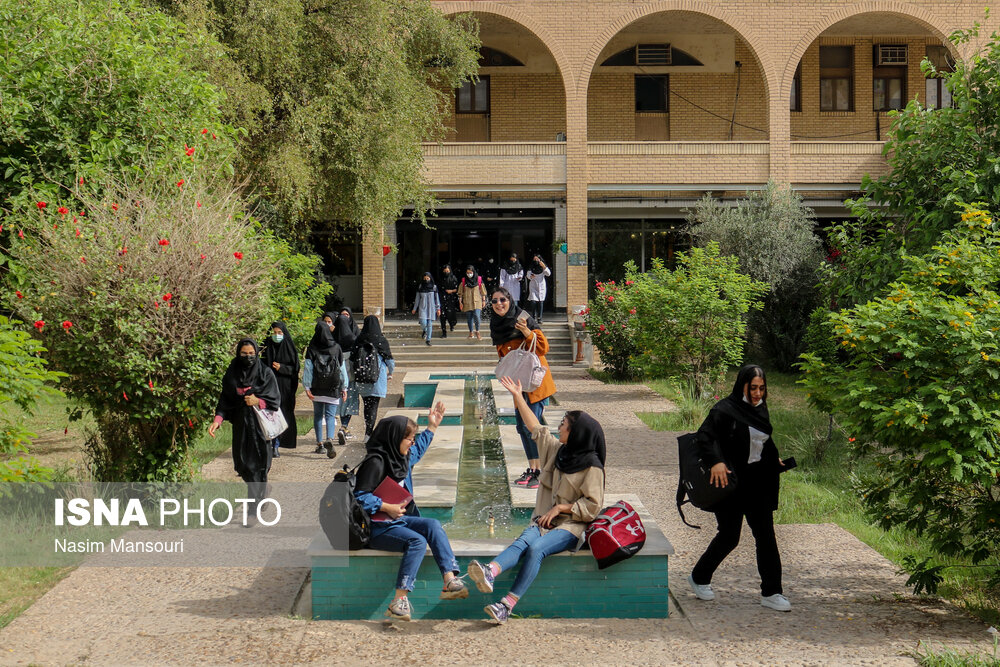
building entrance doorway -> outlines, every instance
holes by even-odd
[[[553,273],[547,279],[546,310],[551,310],[555,291],[554,285],[555,271],[552,250],[554,222],[554,208],[541,209],[438,209],[438,217],[428,221],[431,229],[402,218],[397,223],[397,242],[399,249],[397,260],[397,288],[399,311],[408,312],[414,302],[417,286],[424,273],[430,271],[437,282],[444,264],[450,264],[457,277],[463,276],[467,265],[472,264],[484,278],[498,275],[500,265],[508,259],[511,252],[516,252],[526,273],[531,264],[531,256],[537,252]],[[527,288],[522,284],[522,300],[527,298]]]

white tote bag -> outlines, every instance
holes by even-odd
[[[258,406],[253,406],[254,410],[264,438],[269,441],[273,440],[282,434],[288,427],[287,421],[280,410],[270,410],[262,409]]]
[[[494,371],[496,378],[509,377],[520,382],[525,393],[533,391],[541,385],[548,370],[540,361],[535,352],[537,345],[537,335],[532,340],[530,348],[525,349],[523,342],[521,347],[510,351],[507,355],[501,358]]]

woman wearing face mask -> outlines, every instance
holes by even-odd
[[[232,423],[232,454],[235,470],[247,484],[249,497],[256,503],[266,496],[267,476],[272,460],[272,444],[265,439],[258,422],[254,407],[273,410],[279,408],[280,400],[278,386],[274,373],[259,360],[258,346],[252,338],[243,338],[236,345],[236,356],[230,363],[223,377],[222,389],[216,410],[215,418],[209,428],[209,434],[213,437],[224,419]],[[247,517],[255,516],[255,507],[247,505]]]
[[[437,288],[430,272],[426,272],[420,283],[412,311],[418,318],[421,324],[426,345],[430,347],[434,320],[441,316],[441,304]]]
[[[449,264],[445,264],[442,270],[442,279],[440,283],[440,289],[441,313],[440,318],[442,329],[441,338],[447,337],[448,329],[447,325],[450,324],[450,328],[453,333],[457,320],[457,313],[459,309],[459,295],[458,297],[459,284],[458,280],[453,273]]]
[[[524,272],[518,258],[517,254],[512,252],[509,257],[508,262],[501,267],[500,272],[499,287],[505,289],[511,294],[515,304],[519,304],[521,297],[521,281],[524,276]]]
[[[765,375],[761,366],[747,365],[740,369],[731,394],[714,405],[697,433],[700,456],[705,463],[711,466],[710,483],[721,488],[729,484],[728,472],[736,472],[737,492],[715,511],[719,530],[687,579],[697,598],[704,600],[715,600],[710,583],[714,572],[730,552],[738,546],[744,517],[755,539],[758,571],[761,577],[761,605],[779,611],[791,611],[790,602],[782,595],[781,564],[773,526],[773,512],[777,509],[780,471],[784,466],[771,435],[773,431],[766,402],[767,393]]]
[[[277,380],[281,402],[280,409],[289,427],[275,440],[273,455],[279,457],[279,446],[286,448],[295,448],[297,439],[297,426],[294,414],[296,391],[298,386],[300,365],[297,350],[284,322],[276,321],[271,324],[271,334],[265,342],[261,355],[262,362],[274,372]]]
[[[528,287],[528,296],[527,296],[529,311],[539,324],[542,324],[543,303],[546,297],[547,292],[546,277],[551,275],[551,270],[542,260],[539,254],[535,254],[532,259],[533,262],[527,273]]]
[[[314,403],[314,430],[317,443],[314,453],[322,453],[326,451],[328,458],[334,458],[336,454],[333,448],[333,436],[336,426],[336,418],[340,404],[347,396],[348,374],[344,356],[325,321],[317,323],[312,337],[306,350],[302,382],[307,397]]]
[[[461,310],[466,313],[470,340],[474,336],[481,341],[480,329],[482,312],[486,298],[486,290],[481,276],[477,272],[473,265],[467,265],[466,271],[459,288],[459,302]]]
[[[355,379],[353,367],[351,359],[360,331],[351,314],[351,309],[344,307],[339,314],[334,314],[332,331],[334,340],[340,347],[344,357],[344,361],[347,371],[346,398],[338,405],[337,414],[341,420],[341,426],[337,433],[337,440],[339,445],[344,446],[347,440],[353,437],[349,430],[349,425],[353,416],[358,415],[360,411],[360,397]]]
[[[548,342],[538,325],[526,312],[516,306],[511,295],[506,289],[499,288],[493,292],[491,299],[492,310],[490,324],[492,342],[496,347],[500,359],[511,351],[523,345],[527,348],[535,344],[534,351],[546,372],[541,384],[536,390],[524,394],[526,401],[533,414],[540,420],[550,397],[557,391],[545,356],[549,348]],[[528,462],[528,468],[514,483],[519,486],[538,489],[540,472],[538,449],[531,432],[526,426],[518,411],[516,417],[517,428]]]
[[[468,598],[468,590],[458,575],[459,567],[447,537],[438,520],[421,517],[414,500],[405,505],[389,503],[373,493],[386,478],[392,479],[413,495],[412,470],[427,450],[445,412],[444,404],[440,402],[429,411],[427,428],[417,436],[418,425],[406,416],[387,417],[380,421],[369,438],[366,448],[367,453],[357,473],[357,486],[354,494],[362,508],[373,517],[370,548],[403,553],[397,577],[394,597],[384,614],[394,620],[410,621],[412,611],[407,595],[414,587],[420,565],[429,545],[443,578],[442,599]],[[384,513],[384,521],[376,518],[377,512]]]
[[[515,605],[531,585],[545,557],[569,549],[576,550],[582,544],[584,531],[601,511],[604,501],[604,484],[605,444],[603,430],[598,422],[585,412],[577,410],[567,412],[559,427],[557,441],[539,422],[525,400],[521,384],[508,378],[501,378],[500,382],[512,395],[517,409],[541,452],[542,473],[531,525],[509,546],[486,566],[473,559],[468,566],[468,574],[482,593],[493,593],[495,576],[521,562],[521,567],[508,594],[499,601],[485,607],[486,614],[501,624],[506,621]]]

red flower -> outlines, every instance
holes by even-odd
[[[18,235],[20,239],[25,239],[23,231],[19,229],[18,231]]]
[[[80,261],[85,264],[86,262],[86,260],[84,256],[81,256]]]
[[[168,292],[169,293],[164,294],[162,298],[164,302],[165,301],[169,302],[172,298],[173,297],[172,293]]]
[[[123,392],[123,396],[126,401],[129,401],[129,399],[124,390]]]
[[[68,331],[73,325],[71,321],[67,320],[62,322],[62,327],[66,330]]]
[[[159,302],[154,301],[154,306],[157,310],[159,307]]]
[[[627,325],[623,324],[621,325],[622,329],[624,329],[627,327],[625,326]]]
[[[81,232],[79,228],[76,228],[75,232],[75,236],[78,237],[82,236],[81,235]]]
[[[599,324],[599,330],[603,332],[606,328],[605,325],[601,324],[600,326]]]
[[[176,183],[177,187],[181,187],[183,186],[185,182],[184,179],[181,179]]]
[[[85,216],[86,214],[86,210],[83,210],[79,212],[80,217],[81,216]]]
[[[632,281],[628,280],[630,281],[625,281],[625,285],[628,286],[630,286],[634,284],[634,281]]]
[[[607,298],[609,303],[614,301],[614,296],[609,295]]]
[[[204,135],[208,133],[208,129],[207,128],[203,128],[201,132],[202,135]]]
[[[211,137],[214,141],[217,138],[215,134],[213,133],[212,132]]]
[[[128,247],[124,246],[120,248],[118,252],[119,256],[124,256],[127,252],[127,248]]]
[[[15,292],[17,298],[19,299],[23,299],[23,295],[19,290]]]
[[[164,247],[169,246],[170,242],[166,239],[160,239],[158,243],[159,245]]]
[[[636,313],[636,309],[635,308],[631,308],[629,312],[634,315]]]
[[[856,440],[856,438],[854,437],[849,437],[848,440],[850,442],[855,442]]]
[[[112,203],[111,207],[113,211],[117,211],[118,209],[119,208],[117,203]]]
[[[196,201],[196,207],[201,209],[202,205],[200,201]]]
[[[195,149],[194,147],[188,147],[186,143],[185,144],[185,154],[190,157],[194,155]]]
[[[238,251],[233,253],[233,254],[237,261],[242,260],[243,258],[243,253]]]
[[[42,330],[45,325],[45,321],[39,320],[34,322],[33,326],[40,331]]]
[[[155,388],[154,387],[152,380],[149,380],[149,383],[148,383],[151,390]]]
[[[47,205],[47,202],[43,201],[40,201],[36,202],[36,205],[39,210],[45,209]]]
[[[57,212],[61,215],[65,215],[69,213],[69,209],[63,206],[62,206],[57,209]]]
[[[83,185],[84,183],[84,179],[83,177],[79,177],[78,181],[80,185]]]
[[[201,253],[200,258],[202,261],[206,259],[206,255]]]

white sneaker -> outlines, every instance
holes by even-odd
[[[781,594],[775,594],[770,596],[761,596],[761,605],[774,610],[784,612],[789,612],[791,609],[791,602]]]
[[[690,574],[688,577],[688,583],[698,599],[706,601],[713,601],[715,598],[711,585],[700,585],[694,582],[693,578]]]

